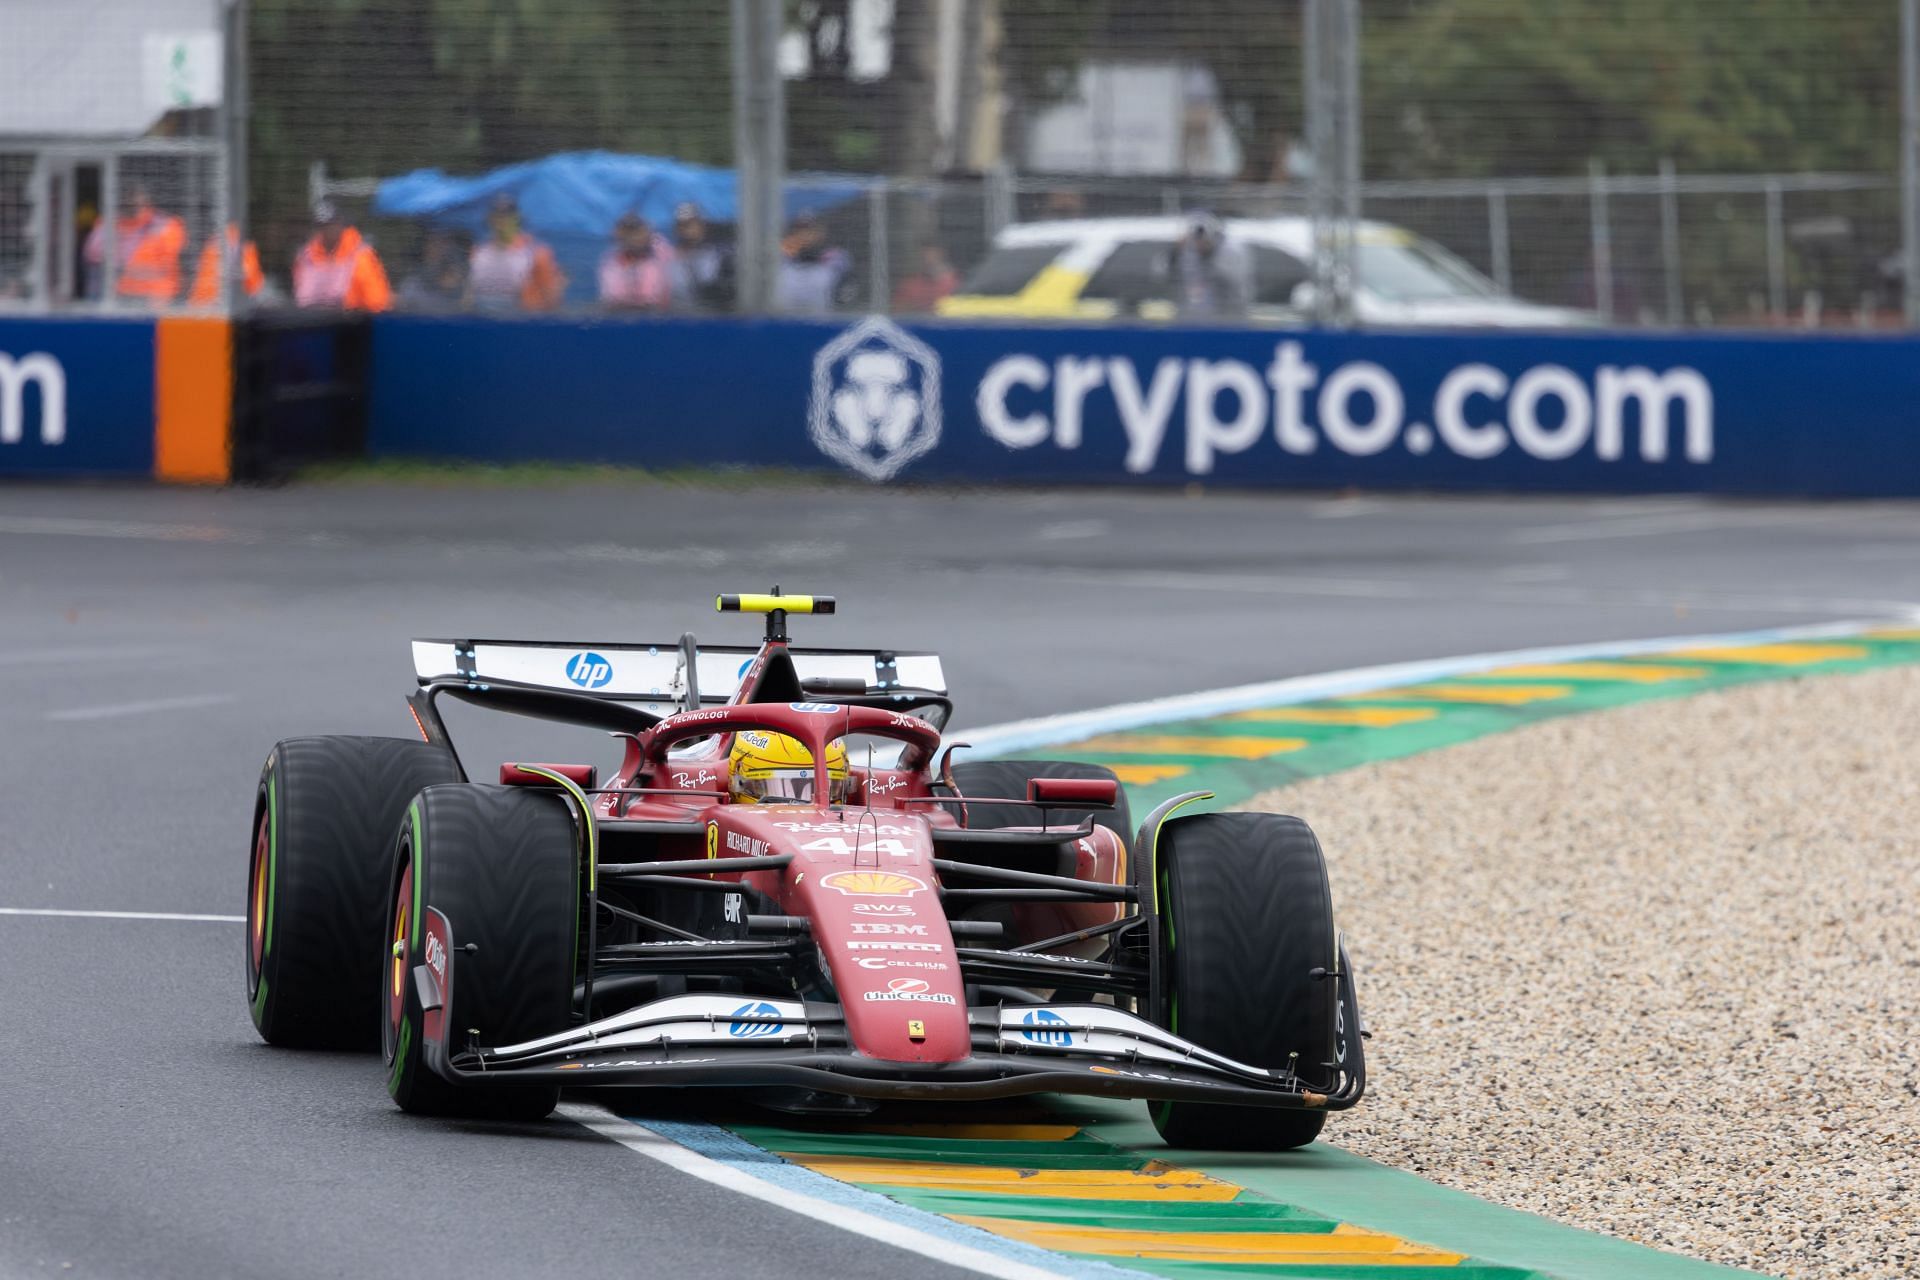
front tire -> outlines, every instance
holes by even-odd
[[[287,739],[274,746],[263,769],[256,797],[247,902],[245,976],[250,1016],[263,1040],[286,1047],[370,1050],[379,1044],[379,1021],[366,1004],[365,993],[376,978],[393,832],[410,799],[423,787],[459,779],[458,764],[448,750],[411,739],[330,736]]]
[[[1257,1067],[1293,1069],[1313,1092],[1331,1093],[1359,1026],[1340,1006],[1343,969],[1324,859],[1314,832],[1299,818],[1257,813],[1214,813],[1171,819],[1160,832],[1156,874],[1165,966],[1163,1005],[1154,1021],[1198,1045]],[[1325,1109],[1292,1109],[1162,1101],[1151,1112],[1160,1135],[1172,1146],[1237,1150],[1287,1150],[1310,1144],[1325,1126]]]
[[[451,1002],[443,1014],[451,1053],[465,1049],[470,1034],[481,1045],[498,1047],[557,1032],[570,1026],[579,901],[579,844],[571,811],[558,793],[524,788],[469,784],[428,787],[410,805],[395,842],[383,947],[387,957],[381,987],[388,1091],[402,1110],[418,1114],[532,1120],[546,1116],[558,1102],[558,1086],[500,1086],[450,1082],[433,1071],[423,1054],[424,1019],[411,970],[422,962],[424,913],[436,909],[448,919],[455,954],[450,958]]]

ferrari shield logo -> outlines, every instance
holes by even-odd
[[[873,480],[887,480],[938,443],[941,428],[939,359],[933,350],[882,316],[865,318],[823,346],[814,359],[808,426],[813,443],[826,455]]]

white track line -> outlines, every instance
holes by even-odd
[[[1064,1280],[1075,1272],[1069,1259],[1061,1259],[1061,1271],[1039,1266],[961,1242],[944,1229],[938,1235],[844,1202],[844,1198],[826,1199],[768,1181],[682,1145],[638,1123],[615,1115],[602,1106],[570,1102],[560,1105],[558,1114],[639,1154],[701,1180],[823,1223],[942,1263],[1009,1280]],[[980,1239],[1001,1243],[982,1231]]]
[[[235,923],[243,923],[245,919],[243,915],[96,910],[84,910],[41,908],[18,908],[0,907],[0,916],[28,916],[127,920],[148,920]]]
[[[143,659],[170,655],[171,650],[149,646],[99,646],[91,647],[69,646],[60,648],[0,653],[0,667],[35,664],[46,664]]]
[[[220,705],[234,701],[238,695],[230,693],[213,693],[129,702],[102,706],[66,709],[49,712],[43,717],[46,721],[66,723],[111,719],[153,712],[187,710]]]

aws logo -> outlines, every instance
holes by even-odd
[[[39,438],[43,445],[57,445],[64,442],[66,433],[66,386],[64,369],[56,358],[42,351],[16,358],[0,351],[0,445],[20,443],[25,433],[27,401],[26,390],[29,385],[37,387],[40,411]]]
[[[573,656],[565,666],[565,675],[574,684],[585,689],[595,689],[603,687],[611,681],[612,671],[610,661],[595,652],[582,652]]]

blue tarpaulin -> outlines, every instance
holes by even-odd
[[[738,201],[736,172],[666,158],[582,151],[504,167],[476,177],[454,177],[436,169],[419,170],[380,182],[372,208],[377,214],[420,219],[435,227],[463,230],[476,237],[484,235],[488,207],[501,192],[515,196],[525,229],[549,244],[570,280],[568,301],[592,301],[598,261],[611,242],[614,223],[626,212],[636,212],[669,235],[674,209],[683,202],[693,202],[710,222],[731,223],[737,220]],[[865,190],[861,179],[842,175],[805,175],[802,181],[788,183],[784,193],[784,214],[790,219],[803,213],[823,212],[857,198]]]

